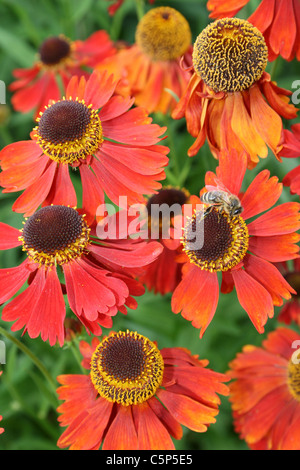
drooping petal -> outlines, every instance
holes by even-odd
[[[57,165],[57,170],[51,189],[44,202],[43,205],[63,205],[73,207],[77,206],[77,198],[75,190],[69,174],[69,168],[67,164]]]
[[[89,408],[94,406],[95,400],[97,393],[91,382],[89,375],[70,374],[68,375],[59,375],[57,378],[58,383],[62,385],[57,389],[58,399],[60,400],[64,400],[64,403],[60,404],[57,410],[61,414],[58,418],[58,422],[63,426],[69,425],[73,420],[76,417],[82,412],[82,402]]]
[[[176,288],[171,299],[171,305],[173,313],[181,313],[184,318],[192,322],[192,325],[196,328],[201,328],[200,333],[201,338],[213,317],[218,303],[219,293],[218,279],[216,273],[210,273],[195,266],[191,266],[186,275],[184,275],[182,280]]]
[[[291,299],[291,293],[295,293],[293,290],[275,266],[267,261],[257,257],[253,255],[246,255],[243,261],[244,263],[245,271],[249,274],[261,284],[266,288],[271,295],[273,300],[274,305],[282,305],[282,298],[287,299]]]
[[[86,220],[89,225],[91,225],[95,219],[96,214],[99,207],[104,204],[104,194],[101,182],[93,172],[87,165],[84,164],[80,166],[80,172],[82,184],[82,207],[86,216]]]
[[[85,409],[74,419],[60,437],[57,443],[58,447],[63,448],[68,447],[72,450],[91,450],[99,447],[102,441],[105,430],[108,423],[113,405],[112,403],[106,400],[99,398],[95,403],[93,407]]]
[[[174,445],[170,436],[167,430],[159,419],[150,407],[147,402],[143,403],[135,406],[133,409],[135,421],[137,422],[138,446],[138,450],[174,450]]]
[[[252,121],[257,131],[276,156],[282,147],[283,139],[283,127],[281,118],[266,102],[257,84],[255,84],[249,89],[250,105],[250,110],[252,118]]]
[[[131,406],[118,406],[116,415],[108,430],[103,442],[102,450],[136,450],[138,447],[138,438],[133,419]]]
[[[287,1],[283,2],[277,2],[276,14],[272,24],[269,39],[272,49],[276,54],[280,54],[285,60],[290,60],[292,53],[296,37],[297,26],[296,26],[294,10],[292,1]]]
[[[52,346],[58,341],[59,345],[63,347],[64,341],[64,321],[66,313],[66,309],[61,286],[56,272],[56,268],[52,267],[45,270],[45,281],[39,297],[32,311],[32,313],[26,325],[26,330],[31,338],[35,338],[40,335],[43,341],[49,340],[50,347]]]
[[[238,298],[241,305],[248,314],[252,322],[259,333],[264,333],[264,327],[269,317],[273,317],[274,311],[272,299],[268,291],[257,281],[244,270],[233,270],[232,273]]]
[[[16,267],[4,269],[0,269],[0,304],[4,303],[12,297],[22,286],[25,282],[29,276],[31,272],[30,265],[27,258],[22,264]]]
[[[207,406],[192,399],[190,397],[171,392],[168,390],[158,389],[157,395],[163,404],[179,423],[197,432],[205,432],[208,425],[216,421],[215,417],[218,413],[218,409]]]
[[[233,94],[234,98],[234,103],[231,124],[232,129],[240,141],[247,154],[249,154],[251,160],[256,160],[257,155],[261,158],[266,158],[268,154],[268,150],[266,145],[263,139],[253,124],[252,120],[244,103],[242,95],[239,91]]]

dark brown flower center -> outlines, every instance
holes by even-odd
[[[55,205],[42,208],[29,217],[24,225],[22,236],[23,245],[24,249],[33,260],[41,264],[51,265],[56,263],[61,264],[80,255],[88,242],[88,234],[89,230],[83,218],[75,209],[65,206],[53,206]]]
[[[133,404],[141,403],[153,396],[160,385],[162,380],[164,365],[162,357],[160,352],[154,344],[147,338],[134,332],[124,332],[114,333],[101,342],[93,354],[91,361],[91,380],[100,395],[110,401],[116,402],[126,406]]]
[[[170,187],[159,190],[157,194],[151,196],[147,202],[146,207],[148,215],[148,227],[151,231],[151,238],[161,238],[163,234],[167,234],[169,228],[173,217],[181,213],[183,205],[187,203],[190,194],[185,190]]]
[[[70,164],[85,160],[88,155],[92,155],[101,145],[103,140],[101,123],[97,111],[90,105],[87,106],[83,100],[81,101],[70,99],[66,100],[64,99],[48,106],[37,120],[38,124],[34,129],[37,142],[40,146],[45,154],[59,163],[68,163]]]
[[[242,260],[246,253],[248,246],[248,229],[242,217],[236,216],[231,218],[224,212],[215,207],[208,213],[201,211],[195,212],[184,228],[184,235],[182,239],[183,248],[192,263],[205,270],[212,271],[226,271],[234,267]]]
[[[91,120],[91,109],[82,103],[76,101],[60,101],[55,103],[44,111],[39,122],[39,135],[45,140],[55,145],[61,144],[79,139],[81,140]]]
[[[61,37],[50,37],[43,42],[41,46],[39,52],[41,62],[48,66],[58,65],[61,61],[69,56],[71,51],[71,47],[69,42]]]

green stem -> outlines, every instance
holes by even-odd
[[[82,365],[82,357],[79,351],[79,347],[77,338],[72,339],[69,344],[74,357],[79,365],[81,370],[85,375],[87,371],[86,370]]]
[[[278,67],[279,61],[279,57],[278,57],[272,62],[270,74],[271,76],[271,80],[274,81],[275,79],[276,74]]]
[[[144,8],[144,0],[136,0],[136,9],[138,20],[140,21],[142,17],[143,17],[145,13]]]
[[[35,354],[30,351],[29,348],[22,343],[16,338],[14,337],[4,329],[0,326],[0,333],[12,342],[23,352],[27,355],[41,372],[47,380],[51,387],[51,388],[56,396],[56,391],[57,385],[56,383],[49,373],[46,368],[41,361],[37,358]]]

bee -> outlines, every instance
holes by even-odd
[[[240,214],[244,210],[239,199],[236,195],[226,191],[218,189],[212,189],[203,194],[200,198],[203,203],[209,205],[205,212],[205,216],[211,211],[214,206],[219,207],[219,212],[225,212],[231,218]]]

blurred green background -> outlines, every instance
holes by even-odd
[[[68,373],[81,373],[78,341],[89,338],[84,334],[62,348],[52,347],[38,339],[32,340],[21,332],[10,333],[10,325],[0,320],[0,324],[12,337],[0,335],[6,346],[6,364],[1,366],[3,373],[0,379],[0,415],[4,415],[1,424],[6,430],[0,437],[0,450],[55,450],[57,440],[62,431],[57,422],[57,398],[55,392],[57,375]],[[136,1],[126,0],[115,16],[110,17],[107,11],[109,3],[105,0],[0,0],[0,79],[7,85],[13,81],[12,69],[31,66],[40,45],[47,37],[63,33],[71,39],[85,39],[96,30],[105,29],[113,40],[123,39],[133,44],[137,18]],[[114,330],[127,329],[135,330],[158,342],[159,347],[187,347],[192,353],[208,359],[212,368],[220,372],[225,372],[230,362],[246,343],[260,345],[267,332],[276,328],[278,308],[274,319],[269,320],[264,336],[257,333],[246,313],[239,305],[235,291],[228,295],[221,295],[216,313],[203,338],[199,340],[199,332],[180,316],[172,314],[170,306],[170,294],[164,297],[148,292],[138,299],[139,308],[135,311],[129,311],[127,317],[119,313],[114,319]],[[181,178],[184,185],[191,193],[198,194],[203,185],[205,172],[216,168],[216,163],[206,144],[193,159],[188,159],[187,151],[194,139],[187,134],[184,120],[176,121],[169,119],[166,144],[170,146],[170,169],[176,156],[180,167],[190,170]],[[185,429],[183,439],[175,444],[177,449],[192,450],[246,450],[247,446],[233,431],[230,403],[223,396],[217,421],[205,434],[199,434]],[[7,89],[6,100],[9,114],[0,124],[0,148],[14,141],[29,139],[29,133],[34,126],[32,113],[24,114],[15,113],[9,104],[11,96]],[[156,6],[169,5],[180,11],[190,23],[194,40],[209,21],[206,0],[156,0],[154,5],[145,4],[145,11]],[[281,57],[274,63],[269,64],[267,69],[279,86],[290,89],[294,80],[299,79],[299,64],[295,61],[287,63]],[[267,168],[281,180],[286,173],[296,165],[296,161],[285,159],[280,164],[271,153],[266,160],[260,161],[256,168],[246,174],[245,187],[261,169]],[[18,194],[0,194],[0,220],[15,227],[21,228],[22,216],[11,211],[11,207]],[[15,266],[21,262],[24,256],[18,249],[0,253],[0,268]],[[236,16],[246,19],[259,4],[259,0],[250,0],[249,4]],[[288,189],[284,188],[279,203],[300,199],[290,194]],[[153,114],[154,121],[162,125],[166,125],[166,119]],[[286,129],[293,123],[284,122]],[[79,192],[79,181],[74,180]],[[174,183],[172,178],[164,183]],[[5,108],[0,104],[1,114]]]

